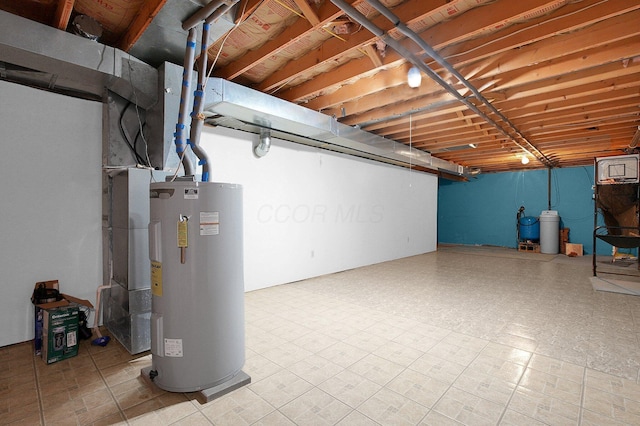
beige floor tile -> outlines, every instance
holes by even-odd
[[[495,358],[526,366],[531,358],[533,353],[507,345],[491,342],[489,342],[481,351],[480,355],[485,356],[489,356]]]
[[[244,387],[221,397],[206,404],[207,405],[200,410],[210,421],[217,425],[250,425],[276,410],[275,408],[264,399],[248,388]]]
[[[640,402],[626,398],[620,394],[614,394],[603,391],[599,389],[586,386],[584,394],[584,401],[583,405],[584,409],[588,410],[627,424],[640,424]]]
[[[525,415],[512,410],[507,409],[499,423],[500,426],[520,426],[524,425],[531,426],[544,426],[546,423],[539,421]]]
[[[515,383],[503,379],[499,377],[467,369],[459,376],[453,384],[454,387],[468,393],[504,406],[505,406],[513,394],[516,387]]]
[[[173,426],[208,426],[212,424],[201,412],[197,412],[190,415],[173,423]]]
[[[450,340],[446,341],[442,340],[435,345],[426,353],[428,353],[446,360],[452,361],[466,367],[477,357],[481,350],[480,348],[466,347],[463,342],[455,343]]]
[[[430,409],[447,390],[450,386],[449,384],[427,376],[413,370],[405,370],[385,386],[386,388],[406,397]]]
[[[1,401],[0,406],[0,422],[3,424],[7,424],[18,421],[24,421],[28,418],[33,418],[37,414],[40,418],[40,405],[37,400],[29,402],[20,402],[17,397],[11,405],[9,405],[6,400]]]
[[[528,352],[534,352],[539,342],[534,338],[529,338],[516,335],[507,332],[506,333],[504,329],[499,332],[496,335],[492,340],[497,343],[501,344],[522,350]]]
[[[308,351],[297,345],[289,342],[286,342],[279,346],[262,352],[263,356],[271,361],[284,368],[289,367],[312,355],[312,352]]]
[[[523,377],[519,384],[520,387],[542,394],[553,397],[570,404],[578,406],[581,404],[582,392],[582,384],[560,377],[530,368],[528,368],[525,372]]]
[[[295,423],[299,425],[333,425],[340,421],[353,410],[352,408],[337,399],[317,388],[314,388],[283,406],[278,410]]]
[[[586,369],[585,385],[587,389],[595,388],[615,395],[619,395],[625,398],[635,401],[640,401],[640,385],[634,381],[615,376],[607,373],[590,369]]]
[[[127,420],[130,425],[140,426],[163,425],[162,420],[159,414],[156,410],[160,410],[162,408],[162,404],[157,400],[148,400],[125,410],[124,411]]]
[[[528,365],[529,368],[578,383],[583,383],[584,380],[585,368],[581,366],[559,360],[560,359],[551,358],[543,355],[533,354]]]
[[[412,349],[417,350],[424,353],[428,351],[440,342],[441,338],[436,337],[428,335],[426,336],[414,330],[405,331],[405,332],[393,339],[392,341]]]
[[[347,370],[344,370],[322,383],[317,387],[353,408],[357,407],[381,389],[381,386],[364,377]]]
[[[308,357],[288,368],[289,371],[292,372],[303,379],[316,386],[338,373],[344,370],[344,368],[324,358],[317,355],[312,355]]]
[[[287,341],[291,341],[299,338],[304,336],[312,331],[311,329],[302,325],[289,322],[279,327],[272,330],[270,333]]]
[[[401,365],[407,367],[424,354],[424,352],[401,344],[394,341],[391,341],[373,351],[372,353],[385,359]]]
[[[354,410],[345,417],[339,422],[335,425],[344,426],[376,426],[381,424],[374,421],[368,417],[361,413],[356,410]]]
[[[283,339],[268,332],[261,331],[257,332],[247,333],[245,337],[245,341],[246,347],[257,352],[258,353],[262,353],[268,350],[276,348],[287,342]]]
[[[580,426],[601,426],[605,425],[610,426],[627,426],[629,424],[624,422],[616,420],[612,417],[591,411],[586,409],[582,409],[581,414],[581,419]]]
[[[313,353],[316,353],[338,342],[338,339],[336,339],[323,333],[313,331],[293,340],[293,343]]]
[[[389,339],[370,333],[366,331],[362,330],[343,339],[342,338],[342,342],[350,345],[360,349],[369,353],[374,351],[384,345],[389,344]]]
[[[518,388],[510,401],[508,408],[519,413],[547,424],[577,424],[579,419],[580,411],[579,406],[566,403],[556,398],[536,392],[522,388]]]
[[[344,368],[347,368],[353,364],[366,356],[369,352],[366,351],[344,342],[338,342],[323,350],[317,354]]]
[[[192,394],[171,393],[149,388],[140,378],[140,369],[152,364],[150,353],[130,355],[115,339],[105,347],[92,346],[88,341],[81,342],[78,356],[49,365],[33,355],[32,341],[0,349],[0,423],[38,424],[43,417],[48,425],[87,424],[246,424],[285,425],[318,423],[359,424],[506,425],[569,424],[596,425],[640,424],[640,360],[637,356],[640,337],[640,298],[593,291],[589,279],[591,272],[590,259],[528,255],[526,259],[514,251],[472,247],[449,249],[246,293],[246,360],[244,369],[252,378],[252,384],[201,406]]]
[[[433,408],[433,410],[447,417],[455,420],[463,424],[472,425],[493,425],[497,424],[504,409],[504,405],[495,403],[479,397],[468,392],[452,387],[447,391]]]
[[[249,388],[254,392],[276,408],[280,407],[311,389],[314,386],[289,371],[282,370],[260,381],[252,383]]]
[[[428,353],[419,358],[409,366],[409,369],[414,370],[445,383],[452,384],[460,375],[466,367],[459,364],[436,356]]]
[[[435,411],[431,410],[419,424],[419,426],[462,426],[463,424],[442,414]]]
[[[525,370],[525,366],[524,365],[489,356],[480,353],[471,363],[464,372],[465,375],[476,375],[478,376],[489,375],[513,384],[517,384],[520,380]]]
[[[261,380],[277,372],[283,370],[281,366],[260,355],[255,355],[245,360],[245,364],[243,370],[252,378],[252,382],[256,382]]]
[[[406,397],[384,388],[378,392],[358,407],[358,411],[377,422],[384,425],[414,425],[419,423],[425,416],[430,409]]]
[[[382,321],[378,322],[367,328],[364,331],[375,335],[383,338],[387,340],[392,340],[400,335],[406,331],[406,329],[392,324],[387,320]]]
[[[360,375],[380,385],[385,385],[405,369],[403,366],[390,361],[372,354],[370,354],[351,365],[348,370]]]
[[[260,419],[253,424],[256,426],[295,426],[295,423],[288,419],[285,415],[278,411],[275,411],[271,413]]]

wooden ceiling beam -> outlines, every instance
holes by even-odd
[[[128,27],[127,31],[122,36],[117,44],[120,49],[126,52],[130,50],[139,39],[165,4],[167,0],[146,0],[136,15],[132,23]]]
[[[492,90],[500,89],[504,90],[508,87],[517,85],[520,81],[529,81],[534,74],[537,80],[549,78],[571,71],[576,71],[580,66],[585,67],[595,66],[604,62],[619,59],[621,55],[627,55],[638,50],[635,46],[640,46],[640,42],[634,43],[630,47],[626,41],[618,43],[618,49],[607,49],[606,53],[590,55],[586,58],[579,54],[572,55],[575,59],[573,64],[566,61],[554,65],[544,64],[544,68],[538,64],[538,67],[531,63],[530,53],[525,53],[526,60],[510,59],[512,63],[519,63],[524,70],[529,72],[524,74],[521,69],[511,71],[513,78],[504,78],[506,81],[496,82],[497,86],[492,88]],[[552,49],[548,48],[544,51],[551,55],[551,59],[555,58],[560,47],[554,43]],[[484,78],[476,82],[472,81],[478,87],[490,84],[493,77],[482,77]],[[321,109],[322,98],[311,101],[309,106],[315,109]],[[481,66],[474,64],[473,68],[483,68],[487,69],[494,68],[491,64],[495,59],[487,60],[487,65]],[[332,94],[333,98],[343,97],[347,99],[350,95],[337,91]],[[357,109],[341,106],[352,113],[357,113]],[[617,32],[613,40],[617,40],[621,36]],[[353,117],[352,122],[363,121]],[[629,15],[622,22],[628,23]],[[368,104],[373,105],[377,103],[373,99],[373,102],[368,102]],[[332,99],[331,103],[335,104],[338,99]],[[549,59],[538,56],[538,60]],[[619,21],[617,26],[623,26]],[[513,55],[518,58],[520,54]],[[460,71],[465,75],[465,70]],[[535,50],[535,47],[529,49]],[[505,74],[508,77],[509,73]],[[545,73],[549,75],[541,74]]]
[[[563,0],[531,0],[525,1],[495,2],[472,9],[447,21],[438,24],[431,28],[429,32],[421,36],[426,43],[435,48],[458,43],[485,35],[490,31],[495,31],[509,22],[522,21],[533,16],[538,16],[551,9],[555,9],[565,3]]]
[[[234,23],[238,24],[245,21],[248,17],[252,15],[255,11],[265,0],[240,0],[238,3],[237,11]]]
[[[548,90],[543,93],[531,94],[530,96],[495,102],[495,106],[506,111],[517,110],[519,114],[526,115],[527,111],[535,111],[541,108],[545,110],[552,108],[561,108],[565,105],[573,105],[574,100],[579,103],[584,103],[591,99],[600,99],[620,96],[618,92],[627,93],[640,88],[640,65],[637,70],[639,74],[633,74],[616,78],[606,79],[580,84],[584,72],[576,73],[575,86],[566,85],[558,90],[548,89],[548,82],[542,81],[536,81],[526,87],[520,86],[523,92],[531,92],[544,88]],[[590,73],[594,70],[586,70]],[[616,63],[616,68],[620,67]]]
[[[595,55],[591,55],[586,58],[574,56],[566,61],[582,62],[584,66],[591,68],[597,67],[601,62],[606,60],[611,61],[619,56],[621,51],[629,51],[634,52],[637,48],[640,55],[640,38],[636,43],[628,42],[618,42],[605,52]],[[546,63],[541,63],[534,67],[527,67],[523,70],[515,70],[507,74],[514,74],[513,78],[508,82],[509,86],[520,78],[524,80],[518,73],[522,74],[526,73],[544,80],[552,78],[562,72],[558,70],[554,70],[554,65],[550,65]],[[390,111],[387,109],[381,109],[367,113],[366,117],[358,115],[351,115],[342,121],[347,124],[356,124],[375,119],[383,119],[385,113]],[[366,104],[369,110],[371,110],[371,105],[382,102],[370,97],[366,97],[357,101]],[[616,74],[627,72],[632,72],[620,62]],[[553,87],[553,82],[547,81],[539,85],[545,87],[550,91]],[[345,109],[350,112],[358,111],[354,104],[347,104],[351,107]],[[592,76],[594,81],[604,76],[596,72]],[[393,101],[393,93],[388,91],[385,95]],[[569,78],[581,75],[573,72]],[[428,92],[423,94],[428,97]],[[405,111],[412,108],[404,108]],[[528,81],[533,79],[529,76]],[[471,82],[477,85],[476,81]],[[561,65],[556,65],[556,67],[561,67]]]
[[[589,63],[596,63],[601,64],[639,55],[638,40],[640,33],[640,27],[633,24],[640,21],[640,9],[593,25],[587,28],[534,43],[523,47],[515,51],[508,51],[494,56],[480,64],[473,64],[475,76],[483,79],[496,78],[499,82],[504,80],[504,74],[512,71],[524,69],[545,62],[554,69],[549,71],[549,75],[559,75],[587,68]],[[470,71],[463,69],[459,71],[464,75],[468,75]],[[621,47],[625,44],[629,47],[626,51]],[[566,61],[567,57],[574,58],[574,61]],[[607,45],[606,49],[594,49]]]
[[[259,90],[270,91],[276,87],[283,87],[286,83],[303,74],[320,75],[319,71],[313,69],[322,69],[329,65],[336,63],[340,57],[345,56],[353,57],[354,53],[360,56],[367,56],[365,48],[376,42],[379,39],[366,29],[362,29],[354,33],[342,36],[330,38],[324,42],[321,48],[297,61],[291,62],[281,69],[276,71],[270,76],[258,85]],[[424,19],[436,6],[441,5],[441,0],[409,0],[393,10],[401,19],[414,20]],[[313,85],[319,89],[313,90],[308,85],[305,89],[304,85],[298,85],[294,91],[283,92],[279,96],[286,100],[296,103],[303,99],[312,98],[312,93],[332,87],[333,84]],[[349,66],[348,69],[332,70],[339,77],[336,82],[341,86],[351,78],[359,76],[372,70],[371,62],[366,62],[367,67],[357,67]],[[391,49],[386,49],[380,66],[386,66],[397,61],[406,61]],[[386,17],[378,16],[372,18],[372,22],[384,31],[389,31],[394,29],[393,25]],[[420,49],[414,45],[406,44],[409,48],[417,53]]]
[[[477,32],[485,32],[494,29],[496,20],[516,17],[523,13],[528,13],[536,7],[524,2],[512,2],[508,8],[491,5],[482,7],[484,19],[480,20],[466,18],[467,14],[475,12],[476,8],[455,19],[428,29],[419,35],[424,39],[434,39],[443,29],[444,25],[455,27],[457,32],[462,28],[471,32],[467,39]],[[342,66],[340,70],[331,71],[339,76],[333,84],[316,85],[316,90],[310,88],[311,81],[298,85],[295,89],[279,95],[284,99],[294,102],[312,97],[312,93],[318,93],[320,89],[336,85],[341,86],[343,81],[357,77],[364,70],[358,69],[351,69]],[[313,109],[321,110],[326,108],[330,105],[337,105],[336,101],[327,100],[323,98],[308,106]],[[414,6],[407,5],[405,16],[398,15],[404,22],[411,21],[410,17],[415,15]],[[416,54],[420,53],[413,41],[406,39],[401,42],[405,48],[411,50]],[[446,38],[439,38],[437,42],[431,45],[436,49],[440,49],[450,43]],[[389,25],[385,18],[378,18],[372,22],[383,29],[388,29]],[[277,79],[281,84],[294,72],[290,71]],[[295,66],[297,73],[302,73],[308,68],[301,65]],[[318,64],[334,59],[327,56],[324,61],[317,60]],[[538,2],[537,7],[555,2]],[[393,51],[386,54],[395,54],[394,58],[403,59]],[[274,85],[278,82],[270,81],[269,85]],[[368,42],[373,42],[376,38],[371,38]],[[491,13],[487,13],[487,9],[491,9]],[[347,100],[343,95],[343,102]]]
[[[600,137],[603,135],[617,134],[621,132],[624,133],[632,133],[627,122],[621,122],[617,123],[609,123],[600,125],[597,130],[591,130],[586,132],[582,132],[575,128],[565,128],[562,130],[551,133],[541,133],[536,135],[536,140],[543,144],[559,142],[563,141],[569,143],[576,140],[582,140],[588,137]]]
[[[577,108],[569,114],[555,115],[546,115],[542,117],[524,121],[517,120],[518,125],[530,131],[535,131],[535,129],[546,129],[553,128],[557,126],[574,126],[584,128],[588,128],[597,127],[600,121],[618,119],[623,116],[638,115],[638,102],[636,101],[621,105],[612,106],[604,110],[595,107],[583,108]]]
[[[60,30],[66,30],[69,23],[70,17],[76,0],[58,0],[57,5],[53,19],[52,26]]]
[[[371,131],[380,128],[390,127],[399,123],[405,123],[409,121],[409,116],[416,117],[421,117],[430,116],[428,112],[434,112],[431,116],[437,116],[444,106],[449,111],[458,111],[468,109],[465,105],[457,101],[449,93],[441,93],[434,96],[429,96],[422,98],[417,98],[409,99],[402,103],[386,104],[386,106],[353,117],[349,117],[345,120],[341,120],[344,124],[353,125],[359,125],[366,130]]]
[[[616,92],[617,96],[613,98],[594,95],[557,104],[526,109],[517,109],[506,111],[511,119],[515,122],[525,122],[529,120],[543,120],[548,117],[553,118],[561,116],[573,116],[595,111],[604,111],[619,108],[623,106],[640,105],[640,91],[636,88]]]
[[[595,113],[585,117],[585,121],[570,120],[565,118],[561,118],[554,122],[536,123],[532,123],[523,125],[525,132],[533,138],[538,139],[541,135],[562,132],[572,128],[575,133],[582,132],[589,132],[589,129],[596,129],[604,125],[609,125],[617,123],[627,123],[637,117],[637,107],[633,108],[624,108],[620,110],[614,115],[610,113]]]
[[[368,45],[364,47],[364,51],[371,61],[374,68],[378,68],[382,67],[383,63],[379,53],[373,46],[374,45]]]
[[[302,13],[312,26],[316,26],[320,24],[320,19],[318,16],[306,0],[294,0],[294,2],[300,9]]]
[[[549,96],[549,100],[562,99],[562,93],[567,93],[567,96],[575,96],[583,85],[596,85],[600,90],[607,89],[614,90],[620,82],[621,87],[634,85],[629,80],[637,79],[640,74],[640,62],[629,64],[626,68],[622,62],[613,62],[599,66],[596,66],[565,75],[537,80],[504,90],[507,102],[512,101],[516,102],[522,99],[538,102],[546,96]]]
[[[481,37],[460,43],[447,46],[439,52],[447,60],[458,67],[505,52],[550,38],[582,29],[594,24],[631,11],[640,9],[640,3],[634,0],[625,0],[613,2],[603,2],[599,0],[584,0],[579,2],[571,3],[543,16],[530,20],[525,27],[521,25],[512,25],[500,30],[490,37]]]
[[[319,23],[315,26],[310,24],[307,20],[298,19],[294,24],[286,28],[283,32],[273,39],[268,41],[258,49],[247,52],[241,57],[214,71],[215,76],[227,79],[232,80],[271,57],[288,48],[296,43],[301,39],[316,31],[324,25],[332,22],[341,17],[345,13],[328,1],[323,3],[317,12]],[[360,3],[365,0],[355,0],[354,5]]]
[[[417,137],[424,137],[439,138],[451,134],[460,135],[474,133],[478,131],[489,132],[494,128],[486,124],[479,123],[477,124],[472,121],[468,124],[462,121],[453,119],[455,120],[446,120],[440,121],[429,126],[412,127],[412,134]],[[397,130],[392,132],[382,131],[377,133],[394,140],[400,140],[406,138],[408,133],[408,129],[404,129],[401,131]],[[461,112],[457,111],[454,114]]]
[[[455,101],[452,101],[447,104],[440,106],[429,111],[417,112],[408,116],[402,116],[396,119],[381,123],[375,124],[365,127],[366,131],[374,131],[378,134],[387,133],[399,133],[408,130],[410,120],[414,130],[419,132],[426,128],[440,124],[448,125],[449,123],[458,122],[459,118],[457,117],[456,112],[467,108],[465,106]]]

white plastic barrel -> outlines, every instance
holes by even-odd
[[[539,218],[540,226],[540,252],[548,254],[559,254],[559,228],[560,218],[557,211],[551,210],[542,211]]]

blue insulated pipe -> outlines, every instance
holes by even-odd
[[[190,89],[192,78],[193,68],[195,60],[195,53],[197,32],[195,28],[191,28],[188,33],[186,49],[183,70],[183,77],[179,110],[178,119],[176,126],[175,139],[176,151],[178,156],[182,157],[182,163],[184,168],[184,172],[186,176],[194,174],[193,166],[185,151],[186,145],[184,140],[188,116]]]

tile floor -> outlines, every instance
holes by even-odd
[[[202,406],[192,394],[168,393],[153,387],[140,377],[140,369],[150,365],[150,354],[131,356],[114,340],[105,349],[83,342],[77,357],[48,366],[31,354],[31,342],[0,348],[0,424],[56,425],[91,424],[161,425],[165,424],[266,425],[544,425],[640,425],[640,297],[594,291],[590,285],[591,259],[523,253],[514,250],[441,246],[437,252],[338,273],[246,294],[246,371],[252,378],[252,384]]]

